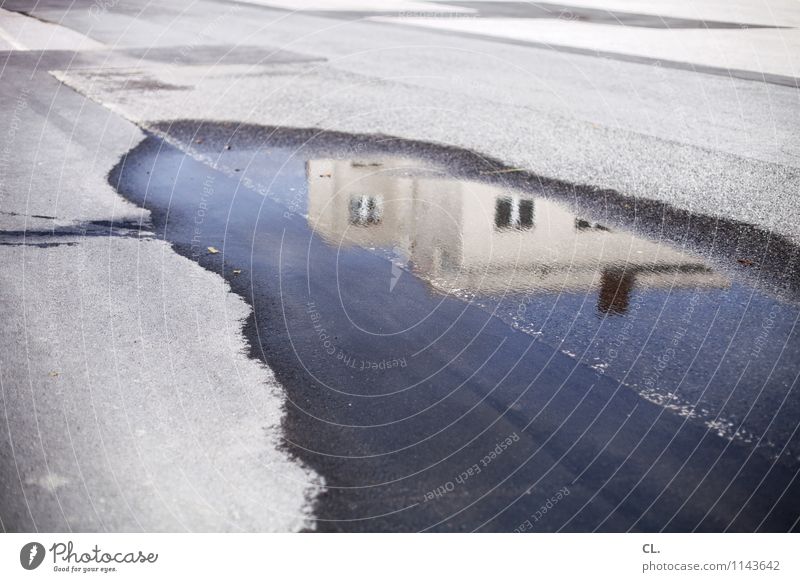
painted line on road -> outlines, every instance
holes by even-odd
[[[733,69],[630,54],[539,42],[486,34],[431,27],[402,22],[393,21],[386,17],[370,17],[361,19],[357,22],[379,25],[403,26],[409,28],[442,34],[511,45],[550,50],[554,51],[645,65],[654,66],[743,80],[759,82],[800,89],[800,78],[791,76],[740,69]],[[325,15],[309,11],[286,8],[278,4],[270,4],[256,0],[228,0],[242,5],[263,9],[317,17],[344,20],[351,20],[353,16],[342,10],[340,17],[335,11],[327,11]],[[217,2],[223,2],[223,0],[213,0]]]
[[[20,43],[11,35],[7,32],[0,26],[0,39],[10,44],[13,50],[17,50],[24,51],[28,50],[27,47]]]

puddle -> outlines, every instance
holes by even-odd
[[[732,287],[732,280],[695,254],[578,216],[562,203],[503,185],[478,182],[449,175],[447,167],[431,165],[422,159],[365,156],[355,159],[338,160],[313,157],[305,161],[305,183],[296,187],[307,195],[296,209],[305,215],[312,230],[341,253],[357,247],[386,256],[393,263],[391,286],[404,271],[427,282],[433,291],[476,304],[515,328],[560,348],[562,352],[638,390],[643,397],[684,415],[703,420],[722,436],[741,438],[749,442],[761,436],[772,418],[772,410],[766,409],[763,422],[753,430],[739,422],[750,413],[759,394],[742,395],[730,406],[730,382],[722,391],[708,384],[735,381],[742,369],[728,361],[732,369],[714,370],[735,337],[725,323],[741,324],[743,316],[751,321],[744,333],[752,333],[752,323],[764,323],[759,351],[777,352],[785,344],[796,310],[745,287]],[[750,359],[756,347],[741,337],[747,354],[733,353]],[[295,153],[273,149],[272,155],[290,157]]]
[[[409,529],[460,527],[513,530],[521,513],[508,508],[539,501],[530,489],[550,495],[566,485],[573,487],[561,511],[544,529],[715,529],[715,512],[692,507],[699,487],[719,488],[718,512],[725,509],[726,482],[713,475],[762,462],[748,486],[770,488],[776,504],[786,487],[757,481],[780,465],[788,479],[800,464],[796,427],[800,412],[794,392],[800,346],[794,327],[799,313],[791,267],[797,252],[789,243],[751,228],[641,204],[632,210],[627,200],[547,182],[471,154],[390,139],[213,126],[188,126],[175,139],[191,146],[192,158],[153,137],[129,156],[110,178],[123,194],[152,209],[160,232],[184,254],[225,275],[233,287],[254,305],[256,313],[248,328],[254,353],[273,367],[294,403],[286,424],[289,444],[324,474],[332,489],[318,514],[340,528],[354,506],[364,528],[398,527],[399,517]],[[512,434],[533,439],[493,465],[498,474],[459,488],[450,481],[489,449]],[[541,444],[574,422],[578,423],[559,451],[579,455],[560,479],[543,486],[567,465]],[[622,518],[598,501],[599,490],[638,508]],[[669,467],[645,495],[641,491],[659,463]],[[530,459],[552,453],[539,465],[550,470],[534,478]],[[642,474],[619,491],[608,486],[625,475]],[[691,460],[709,453],[714,461],[693,470]],[[647,513],[675,495],[667,512]],[[733,511],[730,523],[756,516]],[[591,446],[573,448],[599,430]]]

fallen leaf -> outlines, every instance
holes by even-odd
[[[240,269],[234,269],[233,272],[234,276],[235,275],[241,274],[242,270]]]
[[[59,376],[59,372],[55,371],[50,371],[48,375],[51,377],[55,377]]]
[[[218,249],[212,246],[207,247],[207,249],[210,254],[216,254],[220,252]]]
[[[498,170],[490,171],[483,171],[479,173],[485,175],[495,174],[499,174],[515,172],[522,172],[527,171],[523,168],[509,168],[507,169]]]
[[[202,144],[204,140],[201,138],[199,138],[195,140],[195,143],[200,144]]]
[[[745,258],[741,258],[743,259],[737,259],[737,263],[738,262],[744,266],[750,266],[754,264],[752,260]]]

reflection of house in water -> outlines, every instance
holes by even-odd
[[[659,244],[579,218],[558,203],[489,184],[452,178],[415,160],[403,158],[386,158],[365,161],[311,160],[307,164],[309,222],[325,240],[335,245],[353,245],[400,250],[415,271],[442,291],[460,290],[472,294],[599,291],[598,308],[607,313],[625,312],[633,287],[651,288],[726,287],[727,279],[710,271],[700,259],[666,245]]]

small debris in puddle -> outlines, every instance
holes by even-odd
[[[218,249],[212,246],[207,247],[207,249],[210,254],[216,254],[220,252]]]

